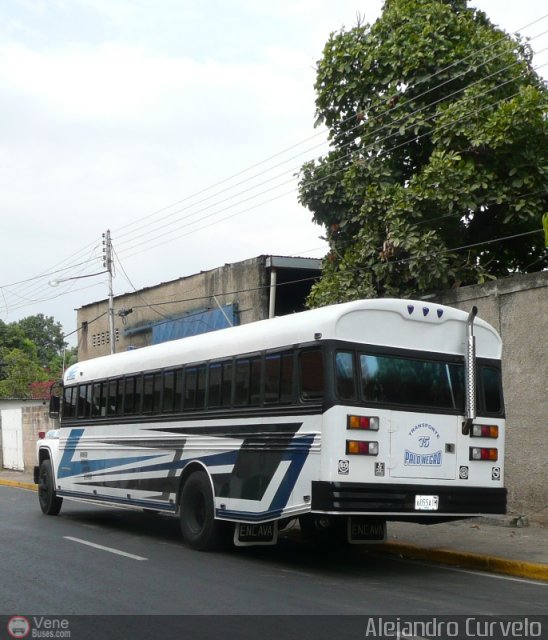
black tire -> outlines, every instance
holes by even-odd
[[[229,542],[230,524],[214,519],[214,501],[212,487],[207,473],[203,471],[195,471],[187,479],[182,490],[180,504],[180,522],[183,539],[186,544],[193,549],[201,551],[217,550],[225,546]]]
[[[40,506],[43,513],[47,515],[58,515],[62,506],[63,499],[56,495],[53,472],[50,459],[42,460],[39,471],[39,475],[38,494]]]

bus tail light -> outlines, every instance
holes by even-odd
[[[374,442],[351,440],[346,440],[346,455],[362,455],[377,456],[379,451],[378,442]]]
[[[470,447],[469,452],[469,460],[477,460],[498,461],[498,449],[494,448]]]
[[[498,426],[494,425],[484,425],[474,424],[471,429],[470,436],[475,437],[498,438],[499,434],[499,430]]]
[[[347,429],[355,429],[364,430],[379,431],[379,417],[371,417],[352,415],[347,415]]]

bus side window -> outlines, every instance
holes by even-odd
[[[294,368],[293,363],[294,361],[293,352],[286,352],[281,355],[280,382],[280,403],[287,404],[293,402],[293,374]]]
[[[197,367],[188,367],[185,369],[184,386],[184,410],[191,410],[196,408],[196,395],[197,373]]]
[[[356,389],[354,369],[354,365],[353,352],[339,351],[335,355],[336,373],[336,385],[337,393],[340,399],[350,401],[356,399]]]
[[[154,378],[153,374],[145,374],[143,378],[143,405],[142,409],[143,413],[151,413],[153,409]]]
[[[264,400],[265,404],[286,404],[292,402],[293,388],[293,352],[277,353],[267,354],[265,358],[264,393]]]
[[[106,382],[97,382],[93,384],[93,387],[91,409],[91,416],[102,416],[106,415]]]
[[[303,351],[300,355],[300,395],[302,400],[318,400],[323,398],[324,394],[324,376],[323,355],[320,350],[315,349],[313,350]]]
[[[137,375],[135,379],[135,385],[134,408],[134,413],[141,413],[142,409],[143,385],[143,379],[141,375]]]
[[[124,381],[121,379],[117,381],[117,385],[115,405],[115,411],[116,415],[123,415],[124,411]]]
[[[183,397],[183,369],[178,369],[175,373],[175,386],[174,397],[173,410],[176,412],[180,412],[182,407]]]
[[[205,407],[206,366],[204,365],[197,366],[197,375],[196,398],[196,409],[201,409]]]
[[[260,404],[261,396],[261,383],[262,375],[261,377],[262,359],[259,357],[255,357],[251,359],[250,384],[250,395],[249,404],[255,406]]]
[[[87,417],[90,415],[91,399],[92,385],[78,385],[78,396],[77,413],[77,417]]]
[[[135,376],[130,376],[125,379],[124,388],[124,409],[123,411],[125,415],[131,415],[135,410]]]
[[[222,387],[222,364],[218,362],[209,363],[208,380],[208,407],[212,408],[219,407],[221,403]]]
[[[175,384],[175,371],[165,371],[163,375],[163,389],[162,412],[172,412],[174,408]]]
[[[63,417],[76,417],[76,402],[77,396],[76,391],[76,387],[67,387],[64,389],[63,400],[63,411],[62,413]]]
[[[117,415],[118,389],[118,380],[112,380],[108,382],[108,396],[106,406],[106,411],[107,415]]]
[[[223,407],[227,407],[231,405],[232,397],[233,368],[233,361],[225,361],[222,364],[223,373],[222,371],[222,391],[221,404]]]
[[[235,391],[234,404],[237,406],[247,405],[249,396],[249,387],[250,365],[249,359],[237,359],[235,366]]]
[[[152,409],[155,414],[161,411],[162,382],[162,372],[158,372],[154,374],[154,385],[153,396]]]
[[[95,417],[100,415],[101,390],[101,384],[97,382],[92,385],[91,404],[91,415]]]
[[[269,404],[278,403],[280,399],[280,385],[281,355],[279,354],[267,354],[265,360],[265,394],[264,398],[265,404]]]

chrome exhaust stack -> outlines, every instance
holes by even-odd
[[[474,304],[468,316],[466,328],[465,363],[464,373],[465,391],[465,419],[462,425],[462,431],[463,435],[468,435],[470,431],[472,424],[476,417],[476,352],[475,337],[473,333],[473,324],[478,311],[477,307]]]

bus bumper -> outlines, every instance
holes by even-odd
[[[444,516],[470,517],[491,514],[506,514],[507,492],[506,488],[494,488],[451,486],[407,484],[372,484],[314,481],[312,485],[311,511],[335,514],[365,514],[391,516],[410,516],[424,518]],[[416,496],[433,496],[438,496],[438,508],[429,512],[415,509]]]

